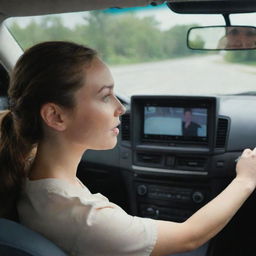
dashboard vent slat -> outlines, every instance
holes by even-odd
[[[223,118],[219,118],[218,121],[217,133],[216,142],[216,148],[225,148],[227,136],[228,124],[228,120]]]
[[[144,153],[138,153],[137,155],[137,159],[140,163],[153,164],[161,164],[162,160],[162,156],[160,154]]]
[[[203,158],[184,157],[178,157],[176,160],[176,167],[183,168],[181,167],[187,168],[187,167],[200,169],[201,168],[205,168],[207,164],[207,159]]]
[[[125,114],[121,116],[121,134],[122,140],[129,141],[130,141],[130,114]]]

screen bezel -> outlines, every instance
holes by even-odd
[[[209,148],[213,146],[214,140],[214,134],[216,123],[216,97],[192,96],[141,96],[137,95],[132,97],[131,105],[132,115],[132,127],[133,145],[144,144],[148,144],[168,146],[200,146]],[[207,138],[203,140],[200,140],[200,137],[191,139],[177,138],[167,135],[160,135],[159,137],[151,136],[151,138],[145,138],[144,133],[144,106],[174,107],[195,108],[202,108],[207,109],[208,116],[207,117]]]

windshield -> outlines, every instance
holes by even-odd
[[[256,51],[197,51],[188,49],[186,45],[186,35],[189,28],[195,26],[224,25],[224,18],[220,15],[188,15],[174,14],[165,4],[159,7],[135,8],[120,10],[111,9],[103,11],[96,11],[32,17],[7,19],[6,24],[11,32],[23,49],[27,48],[36,43],[49,40],[67,40],[85,44],[99,51],[101,57],[110,66],[115,82],[116,93],[123,96],[129,97],[136,94],[191,95],[235,94],[255,90],[256,73],[254,65],[256,65]],[[233,25],[255,25],[256,14],[231,15],[231,21]],[[197,44],[202,43],[199,38]]]

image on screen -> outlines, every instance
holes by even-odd
[[[196,137],[207,137],[207,108],[195,108],[173,107],[147,106],[144,109],[144,135],[166,135],[173,136]]]

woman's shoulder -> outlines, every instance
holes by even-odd
[[[100,194],[93,194],[89,191],[87,187],[83,185],[81,181],[78,180],[78,185],[71,184],[67,181],[62,179],[52,178],[47,178],[35,180],[31,180],[26,178],[23,189],[23,194],[27,197],[41,199],[45,200],[50,198],[52,200],[69,200],[78,199],[81,204],[90,204],[102,201],[109,202],[107,198]]]
[[[84,195],[85,193],[89,195],[91,194],[89,190],[84,186],[82,186],[82,184],[79,186],[72,184],[67,181],[63,179],[55,178],[45,178],[32,180],[27,177],[24,181],[24,185],[23,190],[27,193],[38,193],[36,192],[43,193],[51,193],[69,195],[78,194],[82,192],[83,192]]]
[[[50,219],[54,219],[58,222],[60,217],[71,216],[76,219],[77,216],[86,216],[88,217],[98,209],[107,208],[113,208],[118,209],[119,207],[111,203],[107,198],[100,194],[93,194],[84,186],[78,187],[63,180],[52,178],[34,180],[30,180],[27,178],[24,183],[24,186],[18,202],[18,207],[19,215],[25,223],[30,221],[30,216],[37,217],[37,219],[50,217]],[[41,216],[37,216],[39,212]],[[29,215],[29,218],[25,217]]]

